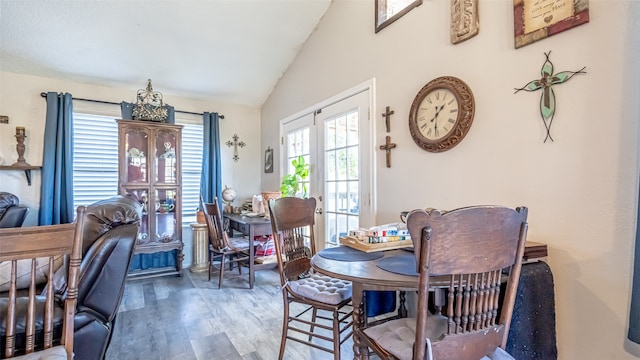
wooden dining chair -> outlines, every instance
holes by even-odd
[[[10,282],[8,296],[0,299],[1,308],[7,310],[0,313],[3,338],[3,354],[0,358],[25,359],[73,359],[74,317],[76,313],[80,267],[82,255],[82,238],[85,216],[85,206],[80,206],[77,210],[76,223],[70,224],[0,229],[0,262],[11,262]],[[64,263],[67,275],[67,297],[58,300],[54,291],[54,259],[60,256],[66,256]],[[20,281],[17,269],[25,262],[30,271],[21,275],[28,279],[27,295],[22,296],[16,285]],[[46,282],[42,285],[37,281],[42,271]],[[46,289],[42,293],[38,292],[42,288]]]
[[[496,206],[474,206],[446,212],[434,210],[415,210],[408,215],[407,225],[414,243],[414,250],[419,278],[417,317],[393,320],[377,326],[356,330],[361,340],[383,359],[420,360],[426,359],[477,360],[496,353],[511,358],[504,350],[511,320],[524,250],[527,230],[527,207],[513,209]],[[445,289],[447,302],[440,313],[429,313],[429,279],[433,276],[444,277],[449,284]],[[501,283],[506,279],[506,292],[501,295]]]
[[[225,266],[229,265],[232,270],[233,264],[237,265],[239,274],[243,273],[241,267],[243,264],[250,268],[253,265],[250,260],[249,252],[250,240],[242,237],[229,237],[223,226],[222,217],[217,198],[218,197],[214,197],[212,203],[206,203],[201,199],[207,224],[209,241],[209,259],[208,280],[210,281],[213,270],[217,268],[219,281],[218,288],[222,287],[224,271]],[[218,265],[214,264],[218,261]]]
[[[351,301],[352,287],[350,282],[313,273],[310,260],[315,251],[314,226],[314,219],[316,202],[315,198],[304,199],[292,197],[285,197],[269,201],[269,208],[274,239],[278,239],[276,243],[276,253],[283,297],[284,308],[283,327],[279,355],[278,359],[283,359],[286,341],[292,340],[333,354],[334,359],[340,359],[340,345],[351,336],[352,314]],[[304,310],[294,315],[291,314],[290,306],[293,302],[304,306]],[[320,345],[314,338],[323,341]],[[331,347],[325,346],[327,342],[331,343]],[[292,326],[291,322],[296,322],[296,326]],[[324,315],[328,313],[332,316]]]

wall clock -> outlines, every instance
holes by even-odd
[[[458,78],[450,76],[443,76],[428,82],[417,94],[411,106],[409,117],[409,129],[412,137],[416,144],[424,150],[431,152],[441,152],[451,149],[462,141],[471,127],[475,112],[475,104],[472,92],[468,85]]]

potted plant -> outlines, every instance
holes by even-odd
[[[306,163],[304,156],[299,156],[292,160],[291,164],[295,172],[286,174],[283,178],[280,189],[282,196],[299,196],[306,198],[308,195],[307,183],[305,181],[309,175],[309,164]]]

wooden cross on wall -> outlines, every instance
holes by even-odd
[[[395,114],[394,113],[394,111],[390,111],[390,107],[388,106],[386,106],[386,111],[381,115],[385,118],[386,128],[386,132],[390,132],[390,121],[391,115]]]
[[[395,143],[391,143],[390,136],[386,136],[386,140],[385,144],[380,146],[380,150],[385,150],[386,152],[386,167],[389,168],[391,167],[391,149],[396,148],[396,144]]]

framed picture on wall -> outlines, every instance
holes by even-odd
[[[273,149],[269,147],[268,147],[266,151],[265,150],[264,170],[265,173],[272,173],[273,171]]]
[[[392,23],[404,15],[412,9],[422,4],[422,0],[375,0],[375,32],[378,32]]]
[[[514,0],[514,23],[515,49],[564,31],[585,23],[589,22],[589,9],[588,0]]]

